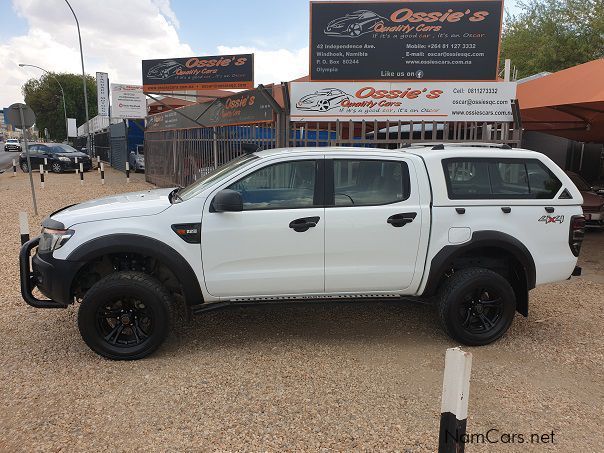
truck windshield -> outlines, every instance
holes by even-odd
[[[203,191],[207,187],[214,182],[233,173],[250,162],[259,158],[253,154],[246,154],[231,161],[224,165],[219,167],[206,175],[200,178],[185,188],[178,192],[178,196],[183,200],[190,199]]]

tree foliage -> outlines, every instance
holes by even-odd
[[[513,16],[507,15],[502,36],[502,61],[508,57],[518,70],[518,77],[520,78],[544,71],[554,72],[596,59],[604,57],[604,0],[526,0],[517,4],[521,12]]]
[[[54,74],[44,74],[38,79],[30,79],[23,85],[22,90],[26,103],[30,106],[36,115],[36,124],[42,137],[47,127],[51,138],[63,140],[66,136],[66,126],[64,116],[62,93],[57,80],[58,79],[64,90],[67,114],[67,118],[75,118],[78,126],[85,123],[85,112],[83,86],[81,75],[65,73]],[[88,110],[91,118],[95,116],[97,112],[96,80],[91,76],[87,76]]]

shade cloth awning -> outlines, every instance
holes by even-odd
[[[517,92],[523,125],[525,129],[545,132],[575,140],[589,142],[604,142],[604,59],[599,59],[519,84]]]

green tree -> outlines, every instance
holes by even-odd
[[[596,59],[604,57],[604,0],[528,0],[517,3],[521,12],[513,16],[507,15],[502,35],[501,55],[502,61],[508,57],[518,70],[518,77],[520,78],[544,71],[554,72]]]
[[[62,95],[57,78],[64,89],[67,114],[67,118],[75,118],[78,126],[85,123],[85,109],[82,79],[81,75],[65,73],[56,74],[51,75],[45,74],[37,79],[30,79],[23,85],[22,90],[26,103],[30,106],[36,115],[36,124],[42,137],[46,127],[52,139],[64,139],[66,135],[66,127],[64,117]],[[87,86],[89,114],[92,119],[97,113],[96,79],[91,76],[86,76]]]

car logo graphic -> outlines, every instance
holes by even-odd
[[[550,215],[543,215],[537,220],[540,222],[545,222],[545,224],[556,223],[560,223],[560,224],[564,222],[564,215],[548,216]]]
[[[383,25],[387,19],[372,11],[366,10],[359,10],[354,12],[346,14],[345,16],[330,21],[324,30],[324,34],[331,36],[342,37],[355,38],[364,34],[373,32],[376,25],[381,23]]]
[[[163,80],[174,76],[179,69],[184,69],[183,65],[173,60],[167,60],[150,68],[147,73],[147,78],[152,79]]]
[[[341,106],[341,102],[344,100],[350,100],[351,95],[337,88],[326,88],[319,90],[314,93],[303,96],[296,104],[296,108],[300,110],[324,112]]]

